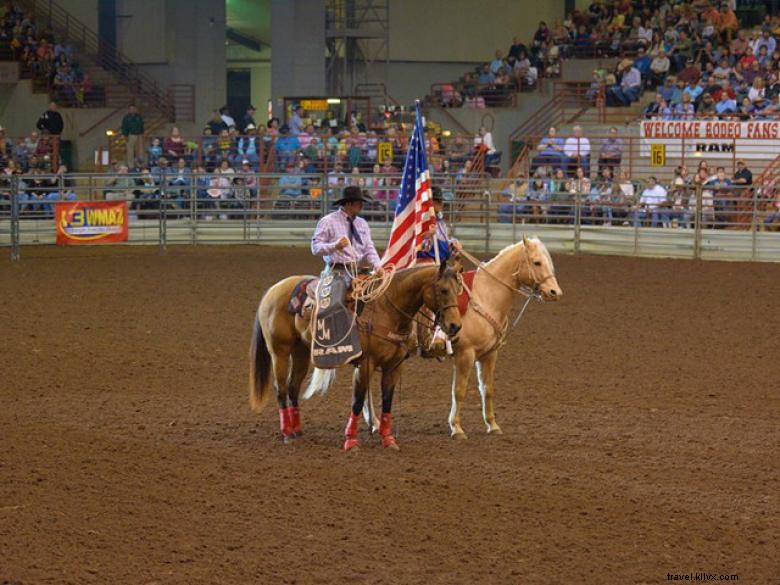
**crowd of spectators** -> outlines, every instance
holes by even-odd
[[[594,80],[589,95],[593,99],[602,94],[610,106],[629,105],[638,100],[646,88],[657,91],[657,99],[645,109],[645,116],[667,119],[717,118],[732,117],[744,119],[774,117],[780,110],[777,99],[780,92],[780,52],[777,41],[780,30],[780,16],[768,13],[758,27],[741,28],[732,2],[648,0],[640,2],[621,1],[610,3],[596,0],[585,12],[575,11],[560,27],[568,32],[561,52],[565,55],[623,55],[612,70],[601,68],[594,71]]]
[[[0,7],[0,45],[7,48],[15,59],[21,62],[26,70],[35,79],[50,90],[52,99],[71,107],[84,107],[87,103],[87,98],[93,90],[93,84],[88,74],[82,70],[71,45],[57,40],[51,27],[38,25],[31,13],[25,13],[10,1],[6,1]]]
[[[554,77],[560,76],[561,66],[558,47],[554,45],[545,23],[541,22],[539,27],[528,47],[515,36],[506,54],[500,48],[495,51],[493,59],[478,66],[467,72],[457,81],[440,85],[437,98],[439,104],[445,107],[467,107],[478,108],[508,106],[512,104],[512,97],[518,91],[535,89],[541,76]]]
[[[583,225],[610,225],[692,228],[699,201],[701,205],[701,226],[708,228],[745,227],[739,224],[751,224],[753,175],[744,160],[737,161],[737,170],[730,176],[722,165],[713,169],[702,159],[693,175],[686,165],[676,166],[673,178],[665,182],[652,175],[645,181],[633,180],[623,168],[616,175],[611,165],[602,166],[596,178],[592,180],[581,166],[576,167],[574,175],[569,177],[561,167],[550,171],[543,167],[539,167],[527,184],[519,183],[503,192],[504,200],[498,207],[499,222],[575,223],[575,199],[579,199],[579,218]],[[765,225],[774,225],[779,219],[774,185],[763,185],[757,190]]]
[[[274,117],[265,123],[256,122],[256,109],[251,105],[243,115],[234,117],[227,106],[215,111],[202,129],[200,136],[185,137],[176,126],[165,136],[145,136],[143,115],[131,104],[122,122],[121,133],[126,141],[124,165],[114,161],[108,170],[113,176],[106,186],[108,197],[134,199],[139,209],[153,207],[163,197],[184,208],[194,190],[199,198],[220,208],[220,215],[230,215],[230,209],[244,206],[259,195],[258,172],[275,173],[278,177],[263,183],[265,196],[278,199],[277,205],[293,207],[297,201],[312,205],[324,190],[338,192],[346,185],[357,185],[375,192],[378,206],[392,210],[397,198],[408,138],[402,129],[392,124],[380,131],[365,127],[360,116],[349,116],[350,126],[340,124],[330,117],[317,122],[301,107],[294,108],[287,124]],[[445,136],[439,129],[431,128],[425,135],[431,172],[461,180],[474,174],[471,162],[480,150],[487,166],[498,164],[500,155],[487,128],[480,128],[474,136]]]

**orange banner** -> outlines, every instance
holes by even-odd
[[[77,201],[75,202],[59,202],[55,204],[55,220],[57,232],[56,243],[60,245],[109,243],[128,241],[128,209],[127,202],[95,201],[97,202]]]

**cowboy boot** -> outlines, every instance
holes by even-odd
[[[358,430],[360,419],[359,415],[350,414],[344,433],[345,439],[343,447],[346,452],[358,447],[359,443],[357,437]]]
[[[298,437],[302,435],[302,427],[299,408],[295,406],[291,406],[287,408],[288,419],[289,421],[289,429],[293,437]]]
[[[380,421],[380,425],[379,432],[383,447],[397,450],[398,446],[396,440],[392,434],[391,425],[392,413],[382,413]]]

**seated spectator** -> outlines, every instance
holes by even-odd
[[[728,91],[722,91],[719,96],[720,98],[715,104],[715,112],[721,117],[728,117],[737,112],[737,107],[736,100],[730,96]]]
[[[693,44],[685,29],[679,30],[679,35],[674,47],[674,51],[672,55],[672,60],[675,66],[675,71],[681,74],[684,70],[693,65]]]
[[[744,160],[741,159],[737,161],[737,170],[734,175],[733,183],[738,186],[744,187],[753,185],[753,177],[752,173],[746,165]]]
[[[695,103],[700,95],[703,93],[703,89],[699,83],[692,80],[688,82],[687,87],[683,90],[683,94],[689,94],[691,103]]]
[[[695,65],[693,59],[689,59],[686,66],[680,70],[676,77],[685,84],[691,83],[696,84],[701,77],[701,71],[699,67]]]
[[[650,79],[651,85],[656,87],[666,80],[670,70],[671,63],[667,56],[665,51],[662,48],[650,64]]]
[[[118,167],[118,174],[113,176],[106,181],[104,189],[104,199],[108,201],[126,201],[134,199],[135,183],[133,179],[128,173],[129,169],[123,164]]]
[[[648,104],[643,110],[643,117],[648,119],[655,118],[660,118],[662,109],[666,104],[666,103],[662,95],[659,92],[655,97],[654,101]]]
[[[647,81],[650,79],[651,69],[651,59],[646,55],[645,48],[639,47],[637,50],[637,56],[634,61],[633,65],[640,73],[642,80]]]
[[[475,151],[483,151],[485,154],[485,166],[491,166],[497,164],[497,152],[493,143],[492,134],[484,127],[480,127],[474,141],[474,145]]]
[[[297,198],[301,196],[303,184],[303,177],[294,164],[291,162],[286,165],[286,173],[281,176],[279,180],[279,191],[280,197],[291,198]]]
[[[494,60],[490,64],[490,70],[494,75],[498,75],[499,71],[501,71],[505,64],[502,51],[500,49],[495,51],[495,56]]]
[[[618,129],[614,126],[610,128],[608,137],[601,140],[599,156],[598,162],[600,169],[605,168],[609,168],[613,173],[615,168],[620,166],[624,148],[624,144],[622,139],[618,137]]]
[[[633,223],[634,227],[639,227],[640,223],[650,218],[651,220],[651,227],[656,228],[662,219],[663,210],[667,200],[667,190],[657,183],[656,177],[652,176],[648,180],[648,185],[643,191],[639,201],[639,206],[634,212],[634,216]]]
[[[190,188],[192,184],[191,170],[188,166],[184,157],[178,158],[176,166],[167,177],[167,184],[169,188],[166,191],[167,198],[175,201],[178,208],[183,209],[187,207],[187,201],[190,196]]]
[[[530,172],[534,173],[539,166],[550,166],[556,169],[566,170],[566,160],[564,152],[564,140],[557,136],[557,131],[555,127],[551,127],[548,131],[548,135],[542,139],[537,147],[539,154],[531,160],[531,165]]]
[[[628,106],[639,99],[642,87],[641,74],[633,65],[630,60],[625,59],[618,65],[618,72],[622,74],[619,87],[616,86],[609,89],[607,95],[607,105],[617,105]]]
[[[159,138],[156,137],[152,139],[152,142],[148,150],[148,158],[150,166],[157,166],[159,159],[163,153],[162,144]]]
[[[707,93],[702,98],[699,105],[696,109],[697,116],[700,118],[710,118],[717,115],[716,105],[711,94]]]
[[[178,159],[184,157],[186,152],[185,144],[181,136],[179,128],[173,127],[169,136],[165,140],[163,146],[163,150],[166,156],[174,159]]]
[[[522,218],[523,223],[539,220],[543,214],[543,205],[549,199],[550,191],[550,184],[543,169],[539,169],[526,190],[523,202],[517,206],[516,214]]]
[[[290,130],[287,125],[283,125],[279,130],[280,134],[276,141],[275,147],[277,168],[287,168],[293,161],[295,155],[300,148],[298,137],[290,134]]]
[[[681,120],[691,120],[695,119],[695,107],[691,99],[691,95],[688,93],[683,93],[682,98],[682,102],[678,104],[674,107],[674,119]]]
[[[485,63],[482,67],[479,74],[478,81],[480,85],[491,85],[495,80],[495,75],[491,72],[489,64]]]
[[[590,173],[590,143],[588,138],[582,136],[582,128],[578,126],[573,127],[574,135],[566,139],[564,147],[564,153],[566,157],[566,166],[569,173],[578,167],[582,167],[587,177]]]

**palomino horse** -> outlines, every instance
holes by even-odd
[[[457,261],[449,264],[417,267],[397,272],[382,295],[365,305],[357,320],[364,354],[352,364],[357,366],[353,378],[353,394],[352,411],[345,430],[345,451],[358,447],[357,431],[372,373],[381,368],[382,414],[379,430],[384,447],[398,448],[391,431],[391,408],[394,390],[400,375],[400,367],[408,353],[407,343],[415,314],[424,305],[439,316],[442,328],[454,337],[462,327],[456,301],[462,288],[459,274],[461,266]],[[311,339],[310,319],[289,313],[288,304],[297,284],[309,276],[291,276],[272,286],[261,299],[256,315],[250,350],[249,390],[251,408],[258,413],[268,401],[271,383],[275,384],[280,416],[280,429],[286,441],[301,434],[298,398],[300,388],[309,370]],[[315,370],[306,398],[316,391],[325,392],[335,376],[333,370]]]
[[[501,430],[495,419],[494,404],[494,375],[499,350],[502,346],[508,329],[508,318],[516,297],[523,294],[522,288],[530,288],[542,295],[545,300],[557,300],[563,295],[557,281],[552,260],[544,244],[537,238],[528,238],[524,236],[522,241],[504,248],[496,257],[478,268],[473,283],[469,309],[463,317],[461,330],[454,348],[455,369],[452,384],[452,404],[449,421],[453,438],[465,439],[466,435],[461,426],[460,407],[465,396],[472,368],[476,365],[478,387],[481,396],[483,417],[489,433],[500,434]]]

